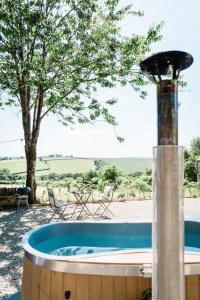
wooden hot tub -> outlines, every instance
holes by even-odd
[[[152,255],[150,247],[151,245],[151,223],[117,222],[61,222],[59,223],[45,225],[31,231],[24,237],[24,247],[25,251],[22,290],[21,300],[61,300],[65,299],[78,300],[140,300],[144,290],[151,287],[151,273]],[[200,252],[196,251],[189,251],[185,253],[185,260],[186,300],[195,300],[200,299]],[[74,247],[75,243],[79,242],[79,246],[91,246],[89,254],[65,256],[61,255],[63,250],[58,255],[52,254],[52,249],[63,249],[63,241],[66,246],[67,239],[69,244]],[[189,230],[194,238],[194,232],[199,235],[200,225],[198,222],[187,222],[186,227],[186,235]],[[198,248],[193,237],[191,241],[187,236],[186,240],[188,247]],[[95,253],[90,253],[93,246],[98,247],[103,247],[103,252]],[[105,247],[115,247],[115,251],[105,251]],[[135,249],[132,246],[134,241]],[[135,240],[133,236],[137,237]]]

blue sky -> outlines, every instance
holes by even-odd
[[[77,126],[72,130],[63,126],[57,122],[56,117],[50,116],[42,123],[40,136],[38,144],[38,155],[43,155],[53,153],[61,153],[67,155],[81,156],[116,157],[152,157],[152,147],[157,143],[156,138],[157,134],[156,127],[156,87],[151,85],[148,89],[148,96],[145,100],[141,100],[137,94],[129,87],[120,87],[106,91],[104,88],[98,91],[99,97],[119,97],[119,102],[112,110],[117,117],[119,124],[116,133],[125,138],[125,142],[121,145],[116,139],[113,128],[107,125],[99,123],[95,126],[89,125]],[[142,33],[147,32],[148,26],[163,20],[165,25],[162,31],[163,39],[153,47],[152,53],[168,50],[182,50],[191,53],[194,58],[194,63],[189,69],[184,72],[184,77],[188,82],[188,87],[183,91],[179,90],[179,102],[181,103],[179,111],[179,144],[188,147],[191,140],[195,137],[200,136],[200,101],[199,97],[200,79],[200,57],[199,53],[200,45],[200,38],[197,31],[200,27],[199,9],[200,9],[199,1],[195,0],[188,1],[184,0],[170,0],[166,1],[160,0],[138,0],[134,1],[122,0],[123,5],[132,2],[137,9],[144,10],[145,14],[144,18],[129,18],[122,23],[122,30],[127,34],[131,34],[131,32]],[[11,109],[9,110],[0,111],[0,141],[19,138],[23,137],[21,122],[20,109]],[[24,155],[24,146],[23,142],[10,143],[0,144],[0,156],[6,155],[9,156]]]

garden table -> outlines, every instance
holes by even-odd
[[[91,216],[94,219],[93,215],[88,207],[88,203],[91,195],[92,195],[92,191],[88,190],[79,190],[77,191],[73,191],[72,193],[75,197],[77,201],[75,208],[71,216],[72,218],[75,213],[77,208],[80,208],[80,211],[78,216],[77,219],[79,219],[84,212],[87,216]]]

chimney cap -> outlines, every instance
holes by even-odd
[[[177,79],[179,75],[180,71],[181,71],[189,67],[193,62],[193,57],[188,53],[181,51],[165,51],[167,52],[162,52],[155,54],[144,60],[140,63],[140,67],[142,71],[150,75],[157,76],[166,75],[170,73],[171,71],[173,74],[173,79]]]

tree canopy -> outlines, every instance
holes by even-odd
[[[200,137],[197,137],[193,139],[190,146],[191,150],[191,154],[195,156],[196,158],[200,157]]]
[[[137,67],[139,63],[150,50],[153,43],[160,40],[160,31],[162,24],[150,27],[143,36],[135,33],[130,36],[122,35],[120,25],[122,20],[129,14],[135,17],[141,17],[143,13],[133,9],[132,5],[122,7],[119,0],[1,0],[0,5],[0,87],[1,94],[0,106],[19,106],[21,110],[25,142],[25,151],[27,163],[27,185],[31,186],[32,190],[36,190],[35,175],[36,151],[41,122],[49,112],[55,113],[63,124],[68,125],[79,123],[91,123],[100,118],[113,125],[118,124],[114,116],[109,113],[109,106],[117,102],[116,98],[100,100],[96,98],[95,93],[99,87],[111,88],[119,84],[124,85],[129,84],[144,97],[146,92],[141,88],[148,82]]]
[[[24,105],[27,101],[28,108],[32,113],[32,131],[37,127],[37,115],[39,114],[41,120],[50,111],[57,113],[62,122],[66,124],[73,123],[77,118],[79,122],[85,122],[96,119],[101,115],[110,123],[115,123],[113,117],[109,115],[108,110],[92,97],[98,86],[105,87],[112,87],[119,83],[123,85],[130,83],[137,91],[144,83],[144,79],[141,74],[134,70],[144,56],[150,49],[152,43],[160,39],[159,31],[161,24],[154,27],[150,27],[146,35],[139,35],[135,34],[131,37],[122,36],[120,32],[120,21],[128,14],[141,17],[143,12],[133,10],[131,5],[118,9],[119,0],[102,1],[86,0],[66,0],[62,1],[54,0],[20,0],[16,1],[10,0],[2,0],[0,6],[0,64],[1,70],[0,87],[9,97],[2,97],[1,105],[19,104],[24,110]],[[109,99],[106,104],[111,105],[115,103],[117,99]],[[39,100],[42,92],[43,98],[42,104]],[[84,114],[87,109],[87,115]]]

